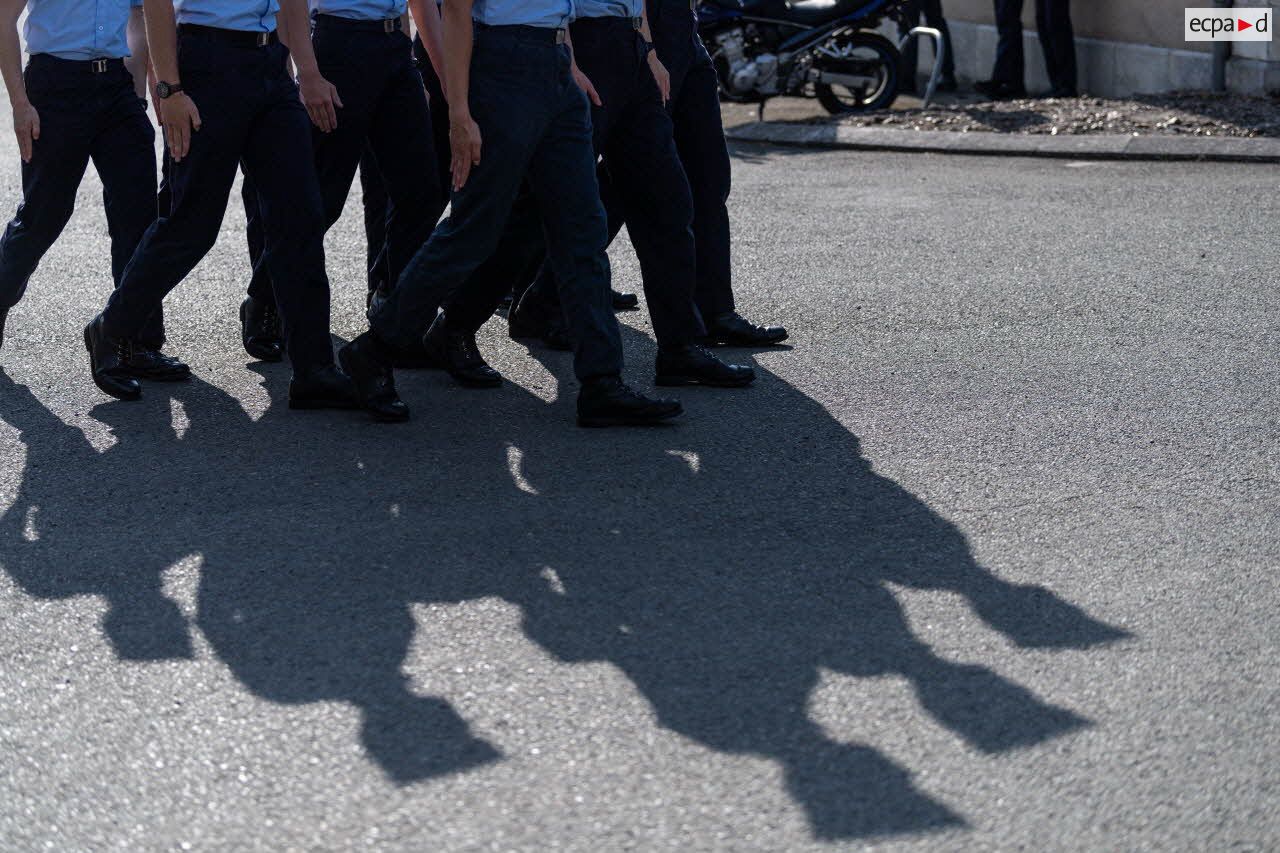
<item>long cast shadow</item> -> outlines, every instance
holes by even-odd
[[[660,724],[710,748],[774,759],[819,838],[847,838],[922,831],[963,823],[963,818],[912,784],[911,775],[870,744],[836,742],[807,715],[808,700],[824,669],[855,676],[900,675],[935,721],[989,754],[1031,746],[1090,723],[980,665],[943,659],[913,634],[887,583],[959,593],[985,622],[1021,647],[1085,649],[1125,636],[1044,589],[1008,584],[977,564],[962,534],[911,494],[872,471],[854,436],[804,394],[762,370],[762,390],[685,394],[691,420],[681,427],[638,432],[579,431],[569,427],[573,393],[566,387],[551,405],[514,385],[492,394],[457,394],[432,374],[405,377],[401,386],[420,416],[405,429],[376,429],[353,421],[268,413],[255,423],[224,392],[200,382],[170,390],[192,423],[178,438],[158,385],[143,405],[105,404],[92,413],[116,428],[117,445],[100,454],[22,388],[0,374],[0,418],[21,430],[29,456],[20,496],[0,521],[0,562],[27,592],[49,599],[94,592],[109,603],[105,632],[122,658],[189,657],[186,620],[161,590],[161,572],[186,555],[202,557],[196,625],[221,659],[254,694],[283,704],[343,699],[361,710],[364,747],[391,779],[405,784],[501,759],[498,749],[474,735],[445,699],[412,695],[401,670],[414,631],[410,605],[498,596],[521,607],[527,636],[564,662],[609,661],[627,675],[655,709]],[[102,549],[103,534],[124,525],[135,531],[128,543]],[[649,341],[627,332],[629,350],[651,354]],[[551,354],[552,373],[567,374],[569,363]],[[68,489],[68,465],[85,474]]]

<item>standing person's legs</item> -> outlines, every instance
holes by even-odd
[[[366,144],[359,162],[358,174],[361,187],[362,214],[366,240],[366,260],[368,300],[380,289],[385,291],[394,279],[390,277],[386,263],[386,252],[387,222],[389,214],[389,198],[371,148]]]
[[[918,41],[916,37],[910,37],[901,49],[899,68],[899,92],[915,93],[919,58]],[[921,0],[908,0],[903,4],[898,23],[899,38],[906,36],[910,30],[919,24],[921,15]]]
[[[451,153],[449,133],[448,107],[440,80],[419,37],[414,37],[413,54],[428,97],[434,151],[438,172],[439,184],[446,199],[450,185]]]
[[[732,285],[730,224],[727,203],[731,189],[731,167],[722,125],[715,71],[708,58],[692,65],[685,77],[678,96],[670,104],[676,146],[688,180],[693,203],[693,227],[697,264],[696,302],[705,321],[734,311],[735,304]]]
[[[154,147],[154,129],[132,87],[132,80],[126,71],[120,75],[118,91],[103,104],[98,132],[92,141],[91,156],[103,186],[104,209],[111,241],[112,275],[117,286],[144,233],[157,216],[157,191]],[[147,320],[138,337],[138,342],[145,350],[158,351],[165,341],[162,308],[157,308]]]
[[[1073,28],[1070,16],[1070,0],[1037,0],[1036,6],[1038,34],[1044,54],[1051,87],[1051,94],[1055,96],[1074,96],[1077,91],[1077,67]]]
[[[257,115],[248,130],[243,156],[245,168],[257,187],[265,237],[265,249],[262,260],[271,278],[274,296],[282,318],[287,351],[296,377],[333,364],[333,355],[329,335],[330,295],[324,264],[323,240],[326,222],[320,187],[313,161],[305,155],[311,150],[311,123],[291,81],[282,72],[278,79],[271,81],[272,93],[266,108]]]
[[[927,26],[937,29],[942,35],[942,42],[945,50],[941,74],[941,81],[945,84],[955,85],[955,60],[952,40],[948,23],[943,13],[941,0],[923,0],[921,11]]]
[[[23,199],[0,241],[0,316],[22,300],[30,277],[68,222],[73,211],[77,191],[89,161],[93,119],[91,99],[75,86],[73,76],[69,86],[65,81],[69,77],[52,57],[38,55],[33,57],[24,74],[29,98],[39,115],[41,126],[40,138],[33,140],[31,161],[21,163]]]
[[[385,241],[387,281],[395,282],[407,264],[431,235],[447,202],[444,186],[439,183],[433,147],[431,118],[421,76],[411,63],[406,49],[405,56],[392,71],[372,113],[368,131],[369,146],[387,196]]]
[[[1013,87],[1016,91],[1025,87],[1025,62],[1023,46],[1022,9],[1024,0],[995,0],[995,14],[998,36],[997,51],[992,73],[992,80]]]

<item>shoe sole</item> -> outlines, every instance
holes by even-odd
[[[659,426],[667,423],[683,414],[683,409],[667,414],[644,418],[615,416],[605,417],[578,417],[577,422],[579,427],[586,428],[601,428],[631,426],[636,427],[644,427]]]
[[[679,387],[698,386],[722,388],[739,388],[751,385],[754,381],[754,376],[739,380],[714,381],[691,376],[656,376],[655,385],[669,387]]]
[[[501,377],[493,380],[477,380],[466,378],[456,373],[449,371],[450,376],[461,386],[469,388],[494,388],[501,387],[503,381]]]
[[[753,341],[749,342],[726,338],[714,338],[710,337],[703,339],[702,344],[714,347],[754,348],[774,346],[782,343],[788,339],[789,335],[785,334],[780,337],[764,341]]]
[[[129,376],[136,379],[157,382],[177,382],[186,381],[191,378],[191,373],[189,370],[184,372],[162,373],[157,373],[153,374],[138,372],[129,372]]]
[[[90,357],[91,367],[91,376],[96,387],[104,393],[115,399],[123,401],[138,401],[141,397],[141,390],[123,395],[117,391],[104,386],[98,379],[96,365],[93,358],[91,340],[87,326],[83,334],[85,345]]]

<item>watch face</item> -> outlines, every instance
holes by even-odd
[[[164,82],[159,82],[156,87],[158,96],[162,99],[167,98],[170,93],[170,88],[168,84]]]

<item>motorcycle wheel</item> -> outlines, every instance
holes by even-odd
[[[814,61],[814,69],[867,77],[867,85],[852,87],[841,84],[814,83],[815,97],[827,112],[834,115],[875,111],[889,107],[896,98],[898,89],[899,54],[897,48],[887,39],[877,33],[858,32],[838,37],[826,47],[840,55],[820,54]]]

